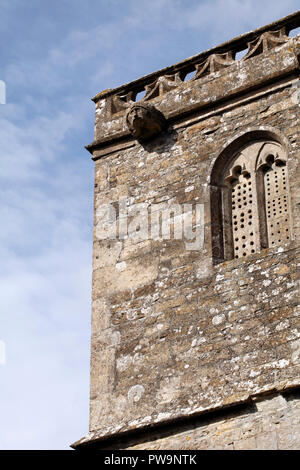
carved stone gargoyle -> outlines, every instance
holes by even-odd
[[[166,120],[162,113],[156,109],[153,105],[141,103],[133,103],[128,109],[125,117],[127,126],[130,132],[135,139],[141,142],[148,140],[162,132],[166,125]]]

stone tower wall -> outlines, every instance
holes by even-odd
[[[288,32],[300,24],[300,13],[296,14],[117,89],[104,91],[94,98],[96,105],[95,141],[88,148],[95,162],[95,194],[90,419],[90,433],[74,447],[167,449],[252,448],[299,448],[300,333],[299,328],[300,149],[299,116],[300,88],[299,73],[300,37],[288,38]],[[263,218],[255,219],[255,249],[248,244],[244,254],[242,242],[228,251],[227,233],[233,233],[222,198],[228,189],[227,182],[247,174],[242,167],[235,177],[229,172],[232,158],[244,151],[246,164],[253,156],[243,150],[257,142],[258,147],[269,143],[285,155],[253,164],[253,175],[258,175],[258,164],[266,171],[266,167],[284,168],[285,205],[276,199],[276,218],[286,238],[276,235],[274,244],[264,241],[270,234],[270,224],[263,229]],[[197,204],[200,209],[199,245],[197,249],[187,249],[186,239],[155,239],[151,234],[150,225],[155,230],[160,210],[172,224],[172,210],[189,207],[195,222]],[[157,134],[143,139],[140,127],[132,128],[129,114],[132,110],[145,121],[148,131]],[[149,223],[148,236],[139,236],[137,226],[146,217]],[[147,91],[138,110],[134,104],[135,95],[143,89]],[[267,214],[268,206],[258,197],[257,210]],[[241,60],[234,60],[235,53],[245,48],[249,51]],[[193,78],[184,82],[184,76],[194,70]],[[270,185],[276,194],[277,175]],[[285,206],[287,214],[286,223],[280,215]],[[237,257],[230,254],[233,249],[242,250]],[[161,113],[161,122],[151,107]],[[259,176],[254,176],[254,184],[259,185]],[[112,235],[116,226],[119,231],[116,238]],[[249,195],[244,209],[250,208]]]

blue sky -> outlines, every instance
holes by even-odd
[[[217,44],[294,12],[300,7],[297,0],[155,0],[26,0],[0,0],[0,59],[0,80],[5,80],[7,92],[6,105],[0,105],[0,261],[0,339],[6,345],[6,363],[0,365],[0,449],[64,449],[88,432],[89,359],[91,264],[93,205],[93,165],[84,146],[93,140],[94,108],[90,98],[100,91],[117,86],[198,53]]]

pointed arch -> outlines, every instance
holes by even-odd
[[[288,242],[291,237],[291,223],[287,168],[288,146],[287,140],[279,133],[270,128],[260,128],[251,130],[238,136],[224,148],[214,163],[210,179],[212,247],[213,262],[216,264],[226,260],[248,256],[265,248],[275,246],[282,242]]]

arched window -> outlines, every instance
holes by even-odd
[[[262,235],[266,238],[265,245],[269,247],[275,246],[282,242],[288,242],[291,237],[290,204],[289,195],[289,188],[287,166],[286,164],[287,160],[286,155],[281,146],[276,143],[265,143],[262,147],[259,154],[257,164],[257,176],[260,185],[258,189],[262,187],[265,209],[265,233]]]
[[[249,135],[231,144],[218,158],[213,169],[211,181],[211,206],[212,228],[213,259],[215,263],[235,258],[245,257],[257,252],[264,248],[276,246],[281,243],[287,243],[291,237],[290,205],[287,166],[287,153],[283,145],[268,136],[258,132],[258,135]]]

